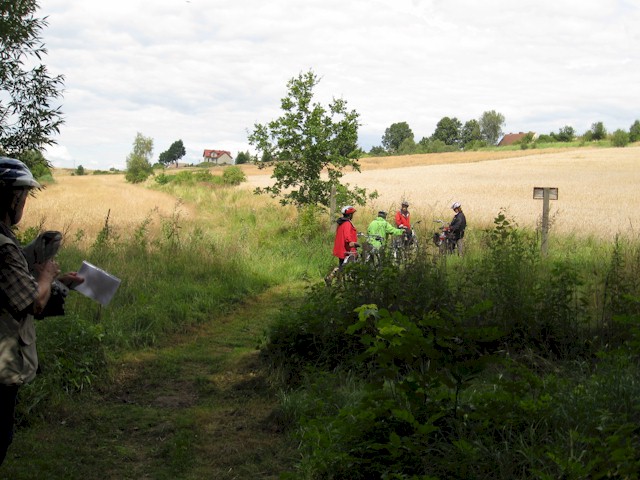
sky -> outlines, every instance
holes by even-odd
[[[505,116],[504,133],[527,131],[550,133],[570,124],[579,135],[601,120],[608,131],[627,130],[640,115],[640,1],[634,0],[221,0],[40,0],[38,16],[48,16],[48,25],[41,33],[49,54],[43,59],[51,74],[64,74],[65,87],[62,105],[65,122],[45,156],[58,167],[98,169],[125,168],[137,132],[154,140],[154,160],[176,140],[182,140],[186,149],[185,163],[201,163],[204,149],[229,150],[234,158],[241,151],[256,152],[246,139],[256,124],[265,124],[281,116],[280,101],[287,93],[287,81],[311,69],[321,80],[314,90],[314,100],[327,107],[333,98],[341,98],[360,115],[359,145],[366,151],[380,143],[386,129],[394,123],[408,122],[416,141],[432,135],[439,120],[448,115],[464,123],[494,109]]]

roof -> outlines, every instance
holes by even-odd
[[[503,136],[503,138],[499,141],[498,146],[506,146],[511,145],[525,137],[528,133],[522,132],[518,132],[520,133],[510,133]],[[534,132],[529,132],[532,133]]]
[[[218,158],[225,154],[227,154],[230,158],[232,153],[228,152],[230,151],[205,149],[203,153],[203,157],[212,158]]]

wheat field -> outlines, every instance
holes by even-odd
[[[609,237],[617,233],[624,235],[637,236],[640,225],[640,146],[623,148],[584,148],[547,151],[530,150],[519,152],[458,152],[449,154],[363,159],[362,173],[348,173],[343,177],[345,182],[372,190],[378,190],[379,196],[372,206],[372,212],[378,209],[395,210],[403,199],[410,201],[413,221],[421,219],[428,223],[437,218],[450,220],[453,213],[449,207],[454,200],[461,202],[470,227],[487,227],[502,209],[522,227],[537,227],[542,215],[542,201],[533,199],[533,187],[558,187],[558,200],[550,202],[551,230],[567,235]],[[248,187],[267,186],[272,181],[268,175],[250,175]],[[361,220],[356,216],[355,224],[359,228],[365,226],[369,218]],[[410,166],[399,168],[402,163]]]
[[[640,146],[624,148],[584,148],[536,151],[462,152],[361,159],[362,173],[348,172],[343,179],[348,183],[379,192],[379,198],[355,216],[356,227],[364,229],[377,209],[395,210],[403,199],[410,201],[413,221],[421,220],[428,226],[436,217],[449,221],[453,213],[448,206],[454,201],[461,202],[471,228],[486,228],[503,208],[521,226],[536,227],[542,214],[542,201],[533,199],[533,187],[558,187],[560,199],[551,202],[552,231],[568,235],[610,237],[616,233],[637,236],[640,223]],[[28,201],[21,227],[37,226],[62,231],[69,237],[83,231],[90,240],[101,230],[108,215],[110,225],[117,234],[125,234],[137,228],[149,217],[151,230],[158,229],[162,221],[179,211],[181,219],[199,221],[195,206],[177,201],[173,196],[137,185],[126,184],[123,175],[97,175],[73,176],[61,171],[54,174],[56,181]],[[251,165],[242,165],[249,180],[240,188],[249,189],[267,186],[273,182],[268,169],[260,170]],[[288,208],[283,220],[291,214]],[[219,173],[220,166],[213,169]]]
[[[195,210],[193,206],[182,204],[170,195],[126,182],[123,175],[96,175],[72,176],[67,173],[54,172],[55,183],[49,185],[28,200],[20,227],[40,226],[45,229],[62,231],[66,237],[77,236],[79,232],[84,232],[85,239],[93,241],[108,219],[109,225],[115,235],[126,235],[143,224],[148,217],[150,231],[157,231],[160,227],[162,219],[170,218],[175,212],[179,212],[182,218],[195,218]]]

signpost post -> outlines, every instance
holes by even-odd
[[[533,192],[533,199],[543,199],[543,209],[541,230],[542,232],[542,237],[541,250],[543,255],[546,255],[548,247],[547,245],[549,224],[549,200],[558,200],[558,188],[554,187],[534,187]]]

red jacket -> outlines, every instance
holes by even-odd
[[[338,219],[338,225],[334,242],[333,255],[341,259],[344,259],[348,252],[353,251],[353,252],[357,251],[355,247],[350,247],[348,244],[352,242],[357,243],[357,231],[349,219],[342,217]]]
[[[402,225],[410,229],[410,212],[407,211],[406,215],[401,211],[397,211],[395,217],[396,226],[400,229]]]

